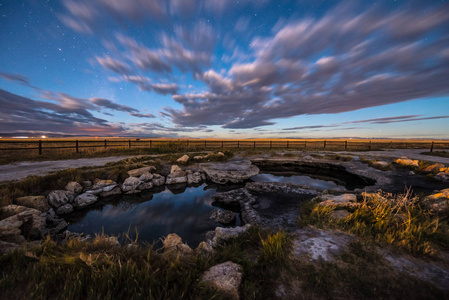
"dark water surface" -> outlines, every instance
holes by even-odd
[[[161,238],[171,233],[177,233],[190,247],[196,247],[204,238],[205,233],[221,224],[209,219],[211,211],[216,208],[211,205],[211,198],[216,192],[215,188],[205,190],[206,184],[196,187],[189,187],[179,194],[175,194],[167,188],[158,194],[148,193],[130,196],[124,196],[117,200],[71,215],[69,219],[70,224],[68,230],[74,232],[82,232],[88,234],[101,233],[103,229],[105,234],[121,235],[129,230],[130,236],[135,236],[135,228],[138,228],[139,240],[148,242],[157,241]]]
[[[190,247],[196,247],[205,237],[206,232],[213,230],[220,224],[210,219],[210,212],[218,207],[212,206],[212,197],[217,193],[241,187],[245,184],[224,186],[202,184],[197,187],[184,187],[176,189],[172,186],[161,188],[159,192],[148,192],[132,195],[124,195],[115,199],[103,200],[88,208],[73,213],[65,218],[69,223],[68,230],[74,232],[82,232],[86,234],[104,233],[110,235],[122,235],[127,232],[131,238],[135,238],[137,229],[139,242],[158,242],[157,246],[161,244],[159,239],[171,233],[177,233]],[[252,181],[261,182],[277,182],[301,184],[316,188],[325,189],[340,187],[336,182],[317,179],[308,176],[290,175],[259,174],[251,178]],[[241,224],[237,213],[237,225]]]

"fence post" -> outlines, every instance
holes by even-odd
[[[104,148],[107,148],[107,140],[104,140]]]
[[[307,141],[304,141],[304,147],[306,150],[307,146]]]
[[[326,147],[326,140],[324,140],[324,150]]]
[[[76,153],[79,153],[79,142],[80,141],[76,140]]]
[[[128,140],[128,144],[130,150],[131,148],[131,140]]]
[[[239,141],[237,141],[237,148],[239,148]]]
[[[347,140],[345,140],[345,150],[347,150]]]
[[[39,155],[42,155],[42,140],[39,140]]]
[[[371,150],[371,145],[372,141],[370,139],[369,144],[369,150]]]
[[[207,141],[204,141],[204,147],[207,148]]]
[[[430,152],[433,152],[434,145],[434,141],[432,141],[431,146]]]

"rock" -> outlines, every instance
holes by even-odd
[[[1,212],[1,218],[4,219],[9,217],[20,213],[28,210],[30,208],[23,206],[11,204],[0,208]]]
[[[202,160],[203,158],[203,156],[194,156],[193,159],[196,160]]]
[[[65,204],[61,206],[56,209],[56,214],[59,215],[67,214],[73,212],[73,206],[70,204]]]
[[[170,174],[167,176],[166,183],[167,185],[174,184],[186,183],[187,181],[186,173],[178,166],[176,165],[172,165]]]
[[[185,154],[186,155],[184,155],[176,160],[178,161],[176,162],[183,164],[187,163],[188,159],[189,161],[189,156]]]
[[[208,255],[214,253],[215,251],[210,244],[209,244],[204,241],[202,241],[194,251],[195,251],[195,253],[202,255]]]
[[[6,242],[2,241],[0,241],[0,255],[8,254],[8,253],[12,252],[16,249],[20,247],[20,245],[15,243]]]
[[[390,164],[388,162],[382,161],[375,161],[371,164],[372,166],[373,167],[377,169],[383,170],[387,170],[392,169]]]
[[[171,233],[173,234],[169,234],[164,240],[163,243],[164,251],[164,255],[172,256],[178,256],[176,255],[184,256],[192,254],[193,250],[186,244],[183,243],[181,237],[180,237],[175,233]]]
[[[232,211],[216,209],[213,211],[212,212],[210,218],[211,219],[222,224],[227,225],[233,223],[235,223],[236,220],[235,215]]]
[[[170,174],[181,171],[183,170],[177,165],[172,165],[171,168]]]
[[[410,171],[409,174],[411,176],[415,175],[415,172],[414,171]]]
[[[115,195],[119,195],[123,193],[122,192],[121,188],[117,186],[113,189],[109,191],[102,192],[98,195],[103,198]]]
[[[51,236],[54,236],[58,234],[63,231],[63,230],[67,228],[68,224],[64,219],[60,218],[56,222],[53,227],[49,228],[49,232]]]
[[[352,207],[356,207],[360,205],[361,204],[357,203],[356,204],[357,198],[355,194],[343,194],[338,196],[326,194],[318,196],[323,200],[317,205],[324,206],[330,206],[343,207],[347,206]]]
[[[335,210],[330,213],[330,218],[334,219],[335,220],[341,220],[346,218],[352,213],[350,213],[346,210]]]
[[[242,267],[239,265],[228,260],[227,262],[214,266],[207,270],[201,277],[200,282],[228,295],[234,299],[239,299],[239,290],[242,278]]]
[[[307,257],[312,261],[321,259],[325,261],[334,261],[339,254],[347,249],[349,243],[355,239],[352,235],[335,230],[323,230],[310,227],[297,230],[294,234],[293,245],[293,249],[292,253],[294,258],[298,258]]]
[[[200,167],[204,173],[208,176],[209,179],[215,183],[221,184],[225,184],[229,182],[233,183],[237,183],[242,182],[259,173],[259,168],[251,163],[251,161],[247,160],[243,160],[241,161],[235,161],[223,163],[210,163],[200,164]]]
[[[20,197],[15,200],[15,201],[18,205],[36,209],[41,211],[43,212],[47,211],[51,208],[45,196],[26,196],[24,197]]]
[[[118,237],[114,236],[109,236],[111,237],[106,237],[104,238],[105,242],[112,245],[113,246],[120,246],[120,242],[118,241]]]
[[[118,186],[116,182],[111,180],[103,180],[97,179],[96,178],[95,183],[91,188],[91,190],[100,190],[100,192],[98,194],[102,192],[107,192],[112,190],[116,187]],[[95,195],[95,192],[94,193]]]
[[[187,176],[187,182],[189,185],[192,184],[197,184],[202,182],[203,180],[201,174],[202,173],[197,172],[193,172],[189,170],[186,172]]]
[[[69,182],[65,187],[65,191],[66,190],[70,192],[73,194],[78,194],[82,192],[83,188],[78,182],[72,181],[73,182]]]
[[[64,190],[57,190],[50,192],[47,198],[50,205],[55,208],[59,207],[72,201],[74,196],[71,192]]]
[[[449,212],[449,188],[434,193],[424,198],[422,202],[425,207],[429,209],[432,213],[437,214],[448,214]]]
[[[223,157],[226,155],[224,153],[220,152],[219,152],[215,154],[215,155],[219,157]]]
[[[15,215],[9,217],[0,221],[0,239],[4,241],[11,242],[18,242],[23,241],[23,237],[34,240],[42,238],[46,233],[46,219],[39,210],[31,208],[25,208],[27,209]]]
[[[98,201],[98,196],[92,193],[86,192],[82,194],[81,194],[74,199],[72,203],[72,206],[75,208],[81,208],[92,204]]]
[[[144,167],[136,169],[131,170],[127,172],[129,176],[134,177],[139,177],[142,175],[150,173],[156,170],[157,169],[153,166],[146,166],[148,167]]]
[[[431,165],[427,167],[422,170],[423,171],[427,173],[436,173],[440,172],[441,169],[444,168],[444,165],[440,164],[441,163],[437,163],[432,165]]]
[[[445,171],[447,172],[440,172],[435,175],[435,178],[440,180],[443,181],[448,182],[449,180],[449,171]]]
[[[419,168],[419,160],[415,160],[409,159],[407,157],[404,157],[397,159],[395,162],[400,165],[402,166],[413,167]]]
[[[210,244],[214,247],[214,244],[221,244],[228,240],[232,238],[235,238],[245,233],[251,226],[250,224],[245,224],[247,225],[234,227],[226,228],[220,227],[216,227],[215,231],[215,235]]]
[[[84,181],[82,181],[81,184],[83,188],[84,191],[92,187],[93,184],[92,181],[88,180]]]
[[[165,177],[159,174],[153,174],[153,178],[152,180],[153,186],[161,186],[165,184]]]
[[[139,178],[135,177],[129,177],[127,178],[126,178],[121,187],[122,191],[127,194],[137,193],[141,191],[138,188],[138,186],[142,183]]]

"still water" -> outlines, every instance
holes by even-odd
[[[221,186],[217,192],[217,186],[202,184],[201,186],[183,188],[176,190],[162,187],[160,192],[148,192],[132,195],[126,195],[108,201],[102,200],[90,207],[73,213],[65,218],[69,223],[68,230],[74,232],[81,232],[92,235],[103,232],[109,235],[118,235],[123,236],[126,232],[131,238],[135,238],[137,229],[139,242],[157,242],[156,247],[161,245],[160,239],[171,233],[176,233],[190,246],[194,248],[204,239],[207,231],[214,230],[220,224],[210,219],[210,213],[218,207],[212,206],[212,196],[219,192],[244,186]],[[328,189],[342,187],[331,181],[321,180],[307,176],[293,175],[286,175],[260,174],[251,178],[252,181],[261,182],[278,182],[300,184],[321,189]],[[241,224],[237,213],[237,225]]]
[[[216,189],[205,189],[206,183],[198,187],[189,187],[179,194],[175,194],[167,188],[158,194],[148,193],[123,197],[110,203],[106,203],[102,205],[81,213],[73,214],[69,220],[70,224],[68,230],[74,232],[81,232],[92,235],[104,231],[105,234],[121,235],[129,230],[129,235],[135,237],[135,230],[137,229],[139,240],[150,242],[157,241],[161,238],[171,233],[177,233],[190,247],[195,247],[203,240],[206,232],[214,229],[221,224],[209,219],[210,213],[216,208],[211,205],[211,197],[216,193]]]

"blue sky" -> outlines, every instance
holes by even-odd
[[[291,137],[449,138],[449,1],[382,1],[258,0],[128,0],[0,1],[0,136],[38,136],[85,135],[100,136],[266,138]]]

